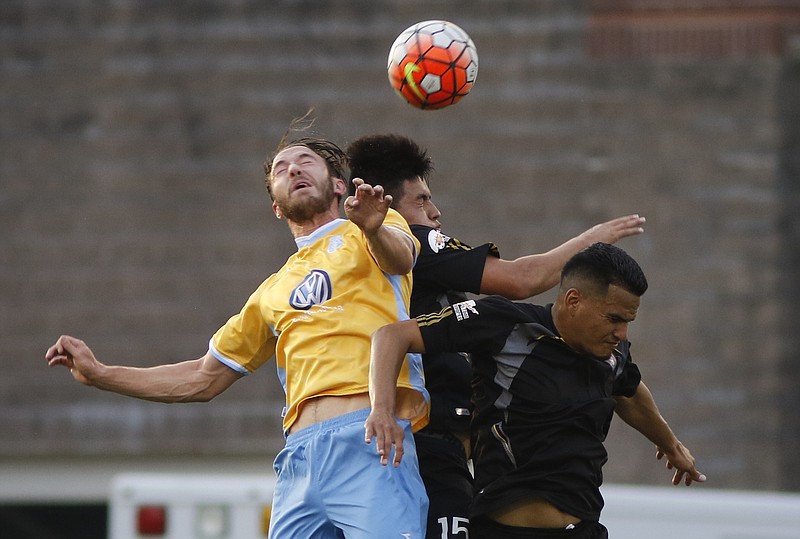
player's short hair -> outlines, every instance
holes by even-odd
[[[349,144],[347,150],[350,168],[349,188],[350,194],[354,194],[352,179],[357,177],[372,185],[382,185],[384,192],[393,196],[395,201],[400,199],[403,193],[403,182],[420,178],[427,182],[433,169],[432,159],[427,155],[427,151],[407,137],[394,134],[375,134],[361,137]]]
[[[348,161],[347,154],[336,144],[326,139],[306,136],[289,140],[289,135],[293,132],[306,130],[312,127],[315,121],[312,115],[313,109],[307,112],[304,116],[293,119],[274,151],[268,156],[263,165],[265,176],[264,180],[269,194],[272,198],[271,185],[272,164],[276,155],[285,149],[296,146],[305,146],[325,160],[330,176],[344,180],[347,180]]]
[[[618,286],[639,297],[645,293],[648,287],[648,283],[643,271],[637,262],[627,253],[622,249],[613,245],[598,242],[582,250],[569,259],[563,268],[561,274],[561,289],[573,282],[582,282],[589,287],[588,292],[603,296],[607,293],[610,285]]]

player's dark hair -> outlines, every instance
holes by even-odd
[[[639,297],[643,295],[648,287],[648,282],[640,266],[630,255],[620,248],[613,245],[598,242],[580,251],[571,258],[562,269],[561,278],[562,286],[566,281],[578,280],[588,283],[596,292],[605,295],[610,285],[618,286]]]
[[[352,179],[357,177],[372,185],[381,185],[386,193],[392,195],[395,201],[399,200],[403,193],[404,181],[419,178],[428,181],[433,168],[432,161],[427,152],[408,137],[392,134],[377,134],[364,136],[353,141],[347,148],[350,170],[349,186],[350,194],[354,194]]]
[[[301,117],[293,119],[276,148],[267,158],[264,162],[265,182],[268,192],[272,198],[271,181],[272,164],[276,155],[286,148],[297,146],[305,146],[325,160],[330,175],[335,178],[346,179],[347,175],[348,160],[347,155],[339,146],[329,140],[313,137],[302,137],[289,140],[289,135],[293,132],[307,130],[313,126],[315,120],[311,115],[314,109],[310,109],[306,114]]]

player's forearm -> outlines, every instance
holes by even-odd
[[[558,284],[561,270],[570,257],[581,249],[577,240],[573,239],[545,253],[536,255],[529,255],[518,260],[523,266],[523,281],[529,288],[524,292],[526,298],[540,294],[549,290]]]
[[[621,217],[596,225],[577,236],[544,253],[525,256],[510,261],[493,258],[487,258],[481,283],[481,294],[500,294],[510,299],[519,300],[543,293],[558,284],[562,268],[573,255],[597,242],[613,243],[622,238],[642,233],[645,219],[635,214]]]
[[[384,225],[380,227],[374,232],[365,234],[370,251],[380,268],[385,272],[392,275],[401,275],[409,273],[413,269],[414,260],[413,245],[411,239],[400,231]]]
[[[491,257],[487,258],[481,283],[481,294],[499,294],[513,300],[522,300],[548,291],[559,283],[561,269],[568,260],[576,253],[589,245],[583,236],[578,236],[545,253],[528,255],[512,260],[504,260]]]
[[[369,393],[372,410],[383,410],[394,416],[396,401],[396,386],[400,370],[405,353],[402,344],[394,342],[390,328],[384,327],[374,333],[372,339],[369,376]]]
[[[680,443],[668,424],[659,411],[652,394],[644,383],[640,383],[635,396],[628,398],[622,397],[617,399],[617,405],[616,412],[623,420],[660,448],[666,451],[672,450]]]
[[[393,414],[395,410],[397,381],[404,360],[408,352],[425,352],[416,320],[412,319],[388,325],[378,329],[372,336],[369,379],[369,392],[372,409],[378,408],[388,411]]]
[[[551,288],[559,283],[561,270],[570,258],[593,243],[591,234],[583,233],[542,254],[536,255],[531,255],[523,258],[527,263],[537,269],[538,279],[531,281],[531,286],[536,286],[537,288],[533,295],[541,293]]]
[[[524,256],[511,261],[493,258],[487,258],[482,279],[480,292],[484,294],[498,294],[513,300],[523,300],[542,293],[550,289],[558,283],[561,268],[568,258],[556,252]]]
[[[212,391],[213,381],[210,377],[204,376],[199,372],[198,359],[180,363],[144,368],[121,366],[102,366],[88,378],[91,384],[99,389],[145,400],[167,403],[188,402],[203,402],[209,400],[218,393]]]

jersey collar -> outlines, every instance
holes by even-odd
[[[328,234],[332,230],[347,220],[342,218],[338,218],[320,227],[310,234],[308,235],[295,238],[295,242],[298,248],[299,249],[310,245],[320,238]]]

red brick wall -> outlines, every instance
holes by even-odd
[[[672,0],[660,2],[641,0],[622,2],[614,0],[594,0],[589,2],[589,17],[587,44],[589,53],[596,57],[710,57],[752,55],[781,55],[786,51],[791,36],[800,32],[800,4],[795,1],[757,1],[739,0],[725,1],[703,0]]]

